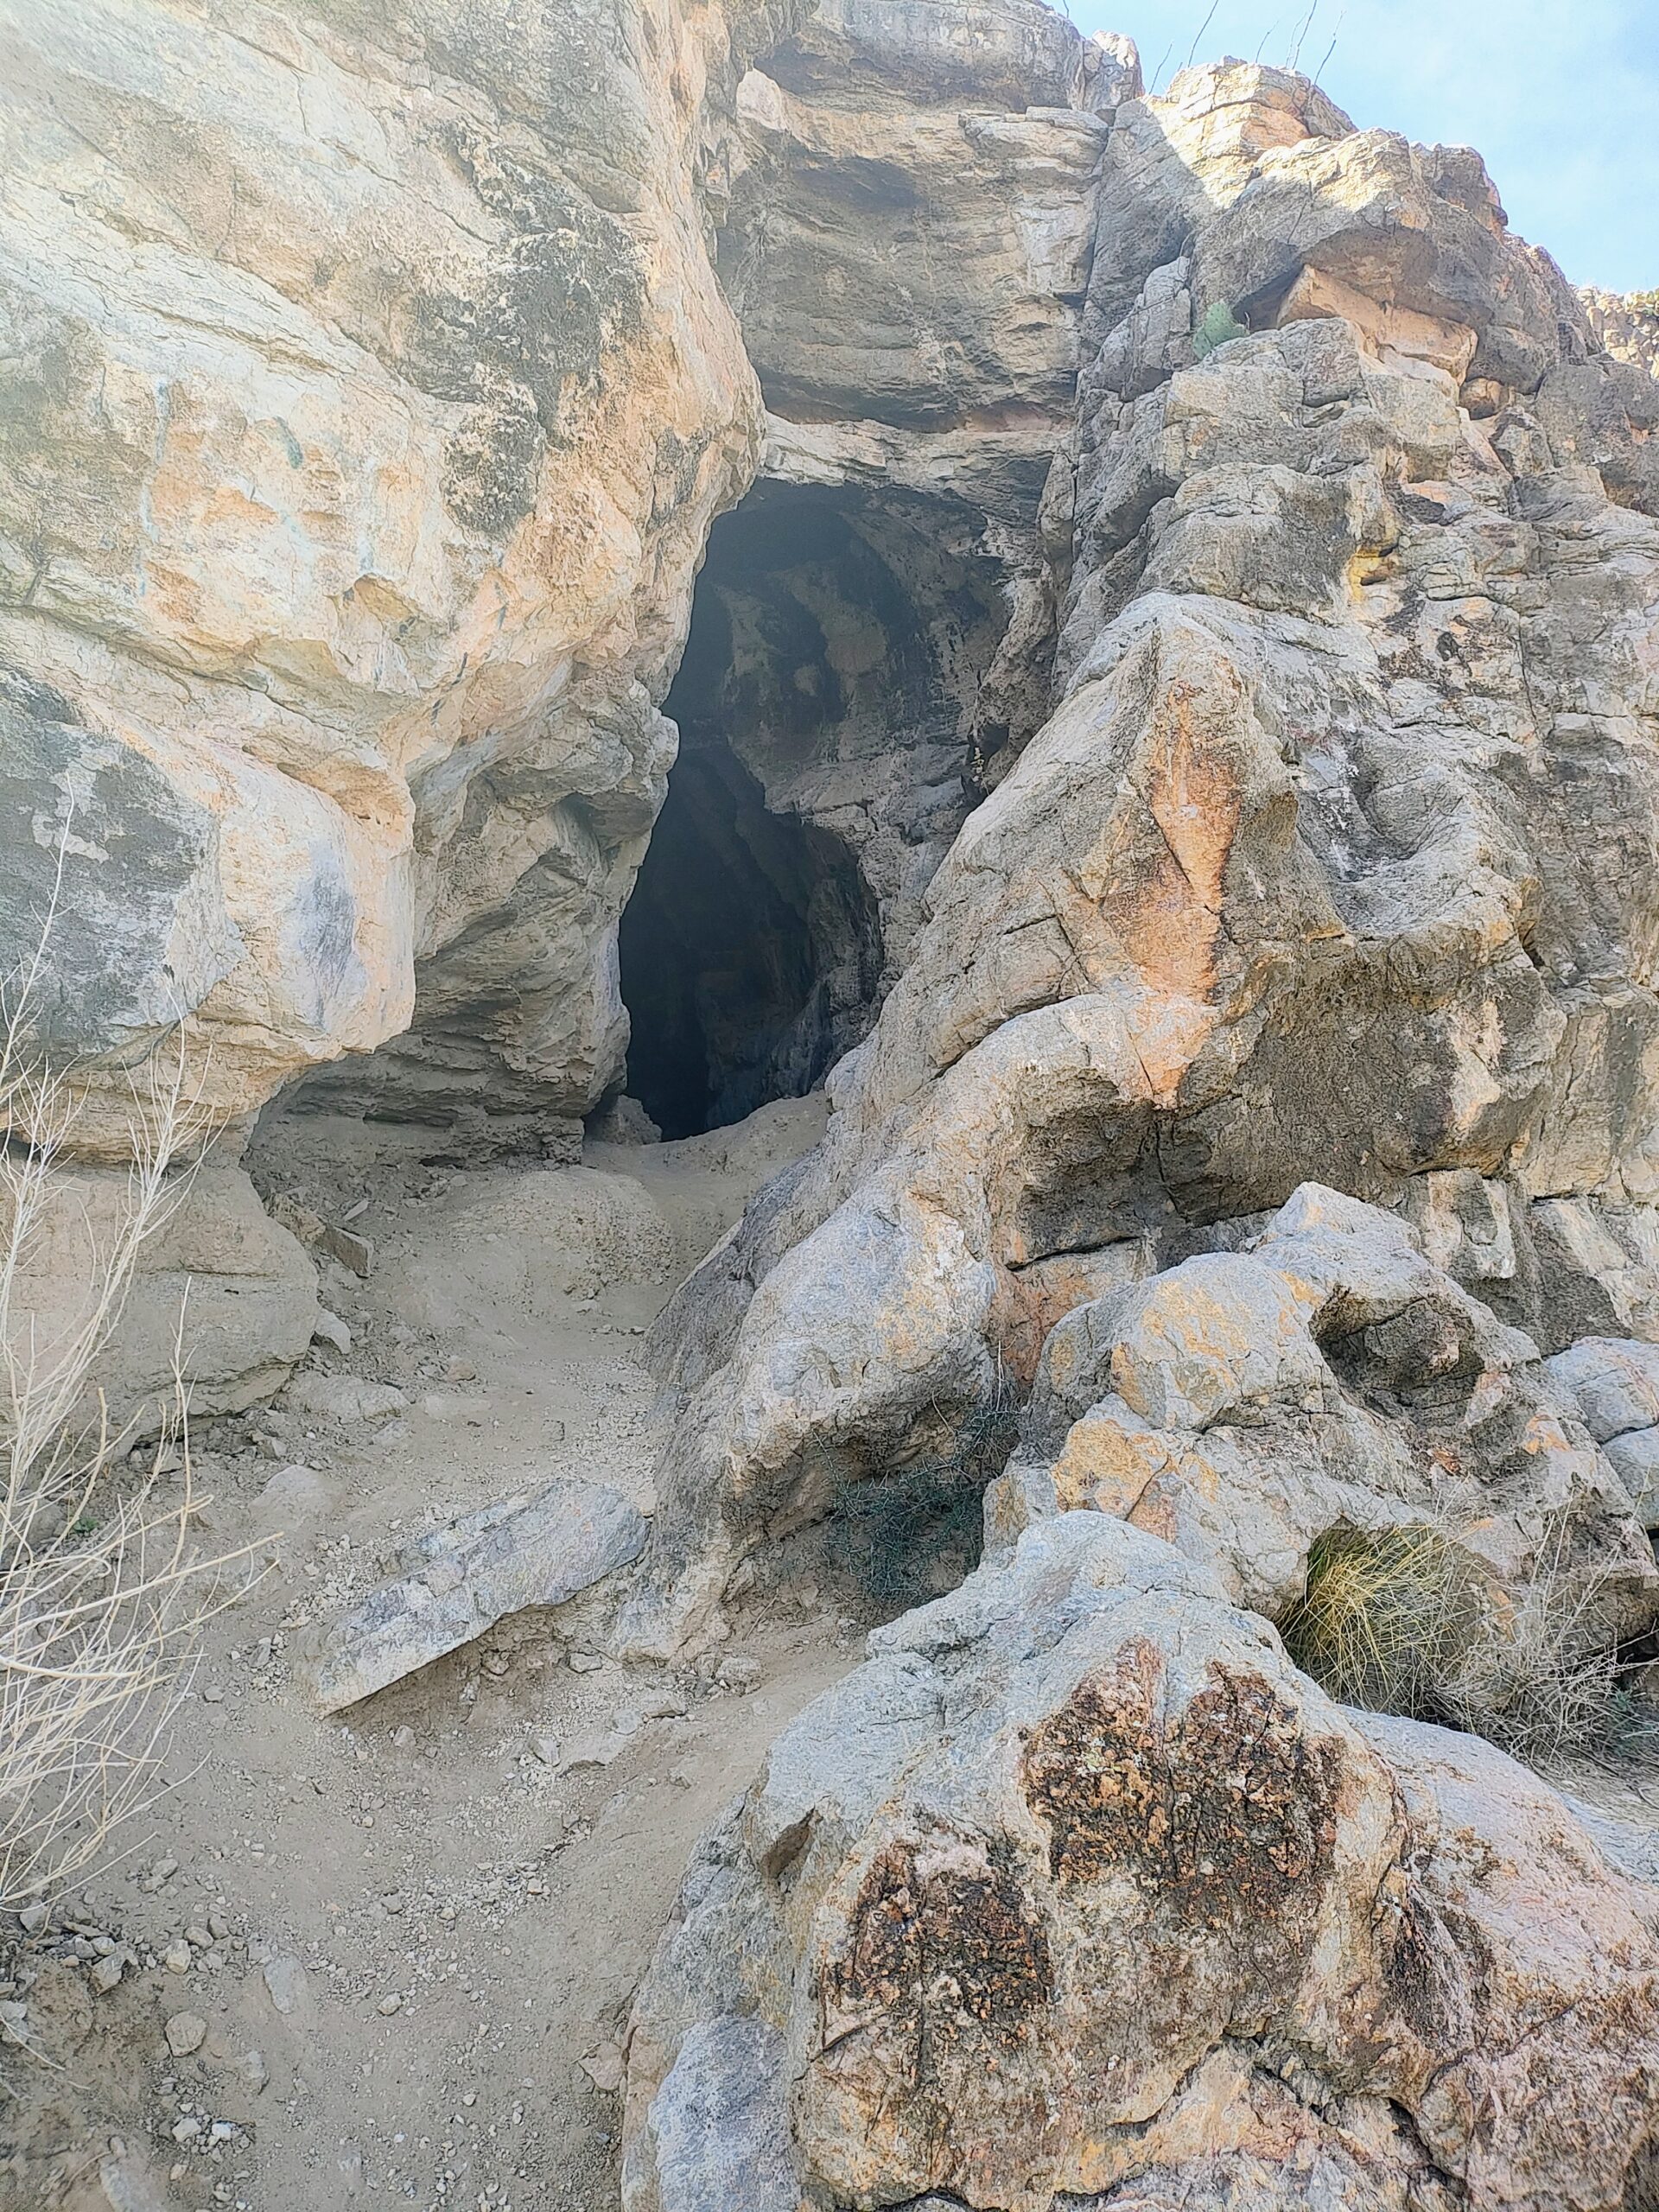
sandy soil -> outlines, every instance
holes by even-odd
[[[565,1473],[610,1482],[648,1506],[651,1475],[640,1444],[652,1387],[635,1357],[639,1336],[678,1279],[769,1173],[817,1140],[823,1110],[815,1099],[771,1106],[739,1128],[668,1147],[595,1147],[580,1172],[505,1166],[471,1173],[423,1160],[430,1134],[376,1132],[372,1162],[359,1126],[311,1120],[262,1136],[257,1167],[268,1184],[373,1241],[367,1281],[326,1262],[323,1300],[353,1332],[349,1353],[318,1347],[312,1369],[397,1384],[409,1408],[379,1422],[333,1424],[276,1409],[213,1425],[194,1455],[208,1539],[255,1547],[264,1577],[215,1626],[176,1726],[166,1795],[118,1866],[64,1905],[47,1937],[0,1967],[0,2003],[25,2003],[29,2054],[0,2053],[0,2205],[86,2212],[323,2212],[362,2200],[489,2212],[604,2212],[616,2203],[617,2033],[696,1837],[752,1773],[780,1726],[857,1656],[858,1627],[775,1591],[701,1673],[624,1669],[594,1651],[584,1604],[518,1620],[333,1721],[315,1715],[296,1662],[307,1627],[379,1580],[402,1544],[459,1513]]]

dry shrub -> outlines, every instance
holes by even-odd
[[[1517,1597],[1500,1592],[1451,1535],[1427,1524],[1368,1532],[1344,1527],[1327,1531],[1311,1547],[1306,1593],[1283,1624],[1283,1640],[1292,1660],[1339,1701],[1371,1710],[1430,1719],[1482,1735],[1536,1767],[1607,1747],[1616,1726],[1618,1660],[1598,1635],[1607,1575],[1569,1560],[1570,1527],[1563,1516],[1541,1544],[1533,1572]]]
[[[1376,1533],[1338,1526],[1317,1538],[1311,1548],[1305,1594],[1282,1627],[1284,1643],[1294,1662],[1342,1703],[1414,1717],[1443,1717],[1442,1688],[1459,1664],[1480,1607],[1469,1560],[1443,1534],[1431,1526],[1408,1526]]]
[[[87,1224],[85,1294],[47,1342],[24,1290],[33,1254],[67,1188],[60,1163],[76,1116],[72,1093],[41,1065],[29,1042],[28,1016],[49,938],[49,917],[39,952],[13,982],[0,1035],[0,1908],[15,1910],[84,1873],[104,1856],[113,1832],[151,1803],[162,1785],[161,1747],[206,1620],[226,1603],[225,1560],[200,1559],[192,1541],[189,1438],[181,1386],[145,1473],[125,1465],[134,1433],[114,1431],[98,1383],[99,1363],[119,1319],[144,1243],[177,1201],[181,1179],[169,1172],[195,1132],[182,1088],[182,1057],[169,1079],[153,1056],[134,1082],[128,1200],[115,1230],[99,1243]],[[177,1478],[162,1497],[163,1472]]]
[[[1605,1643],[1601,1626],[1609,1574],[1570,1561],[1570,1522],[1562,1516],[1541,1546],[1529,1581],[1514,1601],[1489,1608],[1484,1632],[1464,1655],[1445,1686],[1447,1716],[1535,1766],[1552,1766],[1573,1755],[1605,1753],[1618,1731],[1620,1673],[1619,1653]]]

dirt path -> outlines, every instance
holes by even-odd
[[[739,1128],[673,1147],[596,1149],[582,1175],[503,1167],[472,1174],[422,1162],[420,1137],[372,1165],[351,1125],[299,1123],[267,1144],[261,1172],[333,1221],[351,1211],[377,1254],[366,1283],[328,1263],[324,1300],[350,1327],[350,1351],[321,1351],[314,1369],[396,1384],[409,1402],[390,1419],[340,1424],[278,1411],[213,1426],[196,1456],[213,1538],[257,1544],[265,1576],[215,1627],[174,1738],[169,1789],[127,1861],[72,1903],[6,1993],[59,2071],[7,2052],[0,2203],[132,2212],[321,2212],[363,2200],[493,2212],[606,2212],[615,2204],[616,2032],[697,1834],[750,1775],[783,1722],[854,1659],[856,1635],[775,1605],[712,1673],[623,1669],[585,1646],[578,1610],[521,1618],[332,1722],[311,1711],[295,1660],[308,1624],[372,1586],[403,1543],[459,1513],[564,1473],[610,1482],[648,1505],[649,1472],[640,1445],[652,1387],[635,1357],[639,1332],[758,1182],[817,1137],[817,1102],[770,1108]]]

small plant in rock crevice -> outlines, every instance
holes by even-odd
[[[1010,1386],[1001,1377],[991,1393],[965,1417],[948,1424],[951,1440],[947,1448],[891,1472],[848,1484],[819,1536],[824,1566],[846,1576],[860,1596],[883,1616],[899,1613],[953,1588],[979,1561],[982,1535],[982,1502],[986,1486],[1005,1463],[1014,1441],[1014,1408]]]

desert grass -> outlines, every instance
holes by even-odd
[[[44,1330],[27,1285],[43,1238],[77,1204],[77,1182],[65,1165],[78,1114],[73,1090],[45,1066],[30,1040],[30,1020],[50,943],[49,912],[35,954],[10,981],[0,1033],[0,1910],[16,1912],[91,1870],[162,1789],[162,1749],[207,1620],[227,1601],[226,1560],[204,1560],[192,1536],[193,1491],[188,1407],[181,1381],[160,1419],[160,1438],[133,1467],[134,1427],[113,1428],[98,1376],[147,1243],[166,1219],[186,1186],[177,1164],[199,1135],[185,1088],[182,1047],[169,1071],[155,1054],[131,1080],[130,1161],[125,1200],[113,1228],[99,1236],[81,1205],[85,1271],[67,1318]]]
[[[1414,1717],[1443,1717],[1443,1688],[1461,1662],[1478,1609],[1478,1592],[1468,1560],[1446,1535],[1432,1526],[1418,1525],[1369,1532],[1341,1526],[1319,1536],[1311,1548],[1305,1594],[1282,1626],[1283,1639],[1293,1660],[1332,1696],[1345,1704]]]
[[[1450,1532],[1427,1523],[1368,1532],[1344,1526],[1325,1532],[1312,1546],[1305,1593],[1281,1627],[1293,1661],[1341,1703],[1440,1722],[1483,1736],[1535,1767],[1549,1768],[1569,1758],[1605,1753],[1618,1730],[1619,1661],[1599,1632],[1608,1575],[1571,1559],[1571,1523],[1564,1515],[1545,1533],[1526,1583],[1516,1592],[1502,1592]]]

